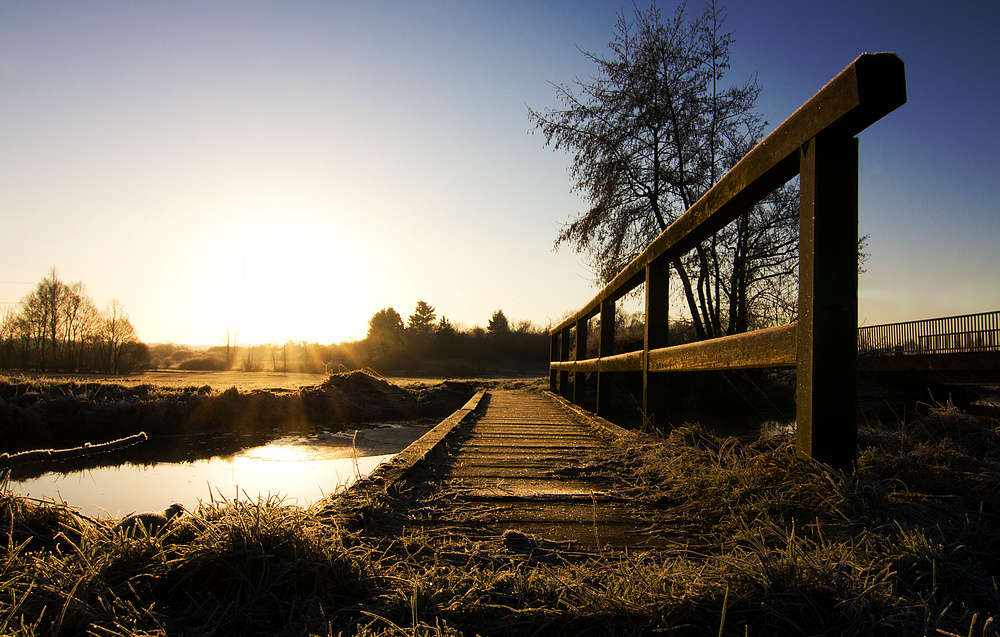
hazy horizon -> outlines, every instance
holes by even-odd
[[[494,311],[544,327],[580,307],[597,293],[590,274],[572,250],[551,251],[559,227],[587,205],[571,191],[568,155],[545,148],[541,134],[531,134],[526,109],[557,106],[551,83],[569,83],[594,71],[579,50],[604,51],[620,10],[631,14],[631,1],[477,4],[452,2],[267,4],[6,2],[0,5],[0,208],[6,243],[0,255],[0,311],[22,300],[54,266],[63,282],[82,281],[99,306],[119,298],[144,342],[213,346],[224,340],[226,329],[240,329],[250,342],[306,341],[331,344],[364,338],[372,314],[391,306],[405,319],[422,299],[455,324],[485,326]],[[726,27],[736,33],[727,81],[738,84],[755,74],[763,89],[757,107],[772,129],[862,52],[893,51],[907,64],[908,103],[860,134],[860,234],[870,234],[868,272],[860,277],[859,324],[867,325],[1000,309],[997,130],[993,117],[1000,93],[995,77],[1000,57],[992,42],[1000,26],[1000,6],[961,1],[948,6],[850,2],[821,7],[781,0],[764,6],[729,5]]]

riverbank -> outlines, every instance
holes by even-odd
[[[364,489],[335,495],[306,510],[273,498],[256,502],[214,502],[182,515],[159,536],[120,536],[110,522],[83,518],[70,507],[27,500],[9,492],[0,495],[0,553],[4,586],[0,592],[0,634],[143,634],[406,635],[637,634],[661,631],[681,635],[847,634],[852,635],[997,635],[1000,595],[995,576],[1000,570],[1000,441],[995,422],[970,419],[943,406],[929,419],[890,431],[863,430],[857,473],[846,475],[796,456],[790,438],[716,437],[698,428],[684,427],[662,440],[636,433],[612,441],[589,469],[612,477],[620,497],[646,502],[659,512],[650,524],[674,530],[675,543],[661,550],[589,551],[510,530],[497,536],[478,532],[473,522],[432,533],[405,524],[406,517],[449,504],[431,484]]]
[[[476,381],[438,381],[393,383],[360,371],[315,378],[316,384],[292,387],[275,385],[275,378],[266,379],[267,388],[215,387],[208,385],[160,384],[83,379],[0,377],[0,449],[9,453],[38,448],[65,448],[123,438],[144,432],[149,441],[116,452],[87,458],[65,465],[69,468],[111,465],[126,461],[141,463],[189,461],[260,445],[281,436],[303,435],[320,428],[326,433],[366,423],[408,421],[436,422],[462,405],[480,386]],[[39,465],[17,468],[17,477],[24,479],[45,469]]]

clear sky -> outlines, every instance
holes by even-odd
[[[550,82],[568,82],[593,70],[578,50],[603,51],[620,10],[632,11],[632,0],[461,2],[48,2],[1,0],[0,16],[0,304],[20,301],[53,266],[65,282],[82,281],[99,306],[116,297],[125,305],[142,340],[212,345],[238,326],[254,342],[301,340],[329,343],[364,337],[371,314],[390,305],[406,318],[423,299],[456,324],[485,325],[494,310],[545,326],[590,300],[597,291],[580,257],[569,250],[551,251],[558,227],[587,205],[570,191],[569,156],[543,147],[543,136],[531,133],[526,109],[557,106]],[[756,73],[763,90],[758,110],[775,126],[862,52],[894,51],[906,62],[909,103],[861,134],[861,233],[870,233],[868,272],[861,277],[859,322],[869,324],[1000,309],[999,136],[996,121],[1000,103],[1000,2],[767,1],[729,3],[727,27],[734,31],[732,82]]]

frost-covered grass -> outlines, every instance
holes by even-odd
[[[664,440],[636,434],[613,443],[592,467],[617,474],[619,494],[646,503],[653,512],[649,524],[673,540],[663,550],[589,551],[516,533],[490,535],[460,527],[424,530],[410,518],[441,495],[428,485],[391,484],[338,494],[307,510],[277,500],[209,503],[180,517],[159,535],[121,536],[110,521],[86,519],[67,504],[37,502],[7,491],[0,495],[0,634],[48,635],[305,634],[463,635],[590,634],[773,635],[777,634],[996,635],[1000,596],[996,576],[1000,571],[1000,437],[992,422],[962,419],[962,438],[953,438],[954,426],[914,423],[898,432],[864,431],[857,471],[849,476],[796,456],[791,440],[717,438],[695,427],[680,428]],[[941,421],[961,417],[941,408]]]

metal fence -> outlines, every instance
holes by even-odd
[[[990,312],[863,327],[859,329],[858,352],[864,356],[979,352],[984,351],[1000,351],[1000,311]]]

